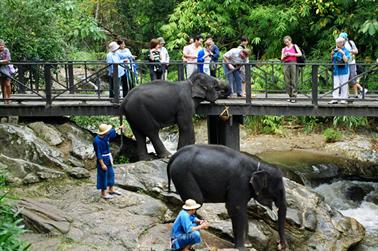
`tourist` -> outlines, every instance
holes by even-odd
[[[249,42],[249,40],[247,36],[242,36],[240,39],[240,43],[238,47],[236,48],[243,49],[247,49],[247,46]]]
[[[247,61],[250,54],[250,50],[248,49],[233,48],[224,54],[223,61],[225,77],[228,79],[228,93],[224,94],[227,96],[236,96],[241,97],[243,96],[242,91],[241,82],[242,82],[240,74],[240,69]]]
[[[118,81],[120,81],[122,76],[125,74],[125,70],[123,66],[119,65],[123,63],[123,60],[121,60],[120,56],[117,52],[120,47],[117,43],[113,41],[109,45],[109,52],[107,55],[108,72],[109,80],[109,97],[112,98],[114,97],[114,75],[113,77],[114,65],[112,64],[118,64]]]
[[[0,39],[0,65],[1,63],[0,70],[0,81],[3,98],[5,104],[9,104],[12,102],[10,101],[11,95],[11,76],[14,72],[14,70],[13,66],[8,64],[11,59],[11,56],[9,50],[5,46],[5,41]]]
[[[120,59],[126,63],[122,66],[125,70],[125,74],[121,77],[122,89],[122,96],[125,97],[130,89],[132,88],[131,83],[131,78],[132,64],[134,61],[135,57],[127,47],[126,49],[126,45],[124,40],[118,40],[117,43],[120,47],[118,51],[116,52],[120,55]]]
[[[197,209],[201,207],[201,205],[196,203],[196,201],[188,198],[183,206],[183,210],[181,210],[173,224],[171,235],[171,246],[172,250],[179,250],[188,251],[193,250],[192,247],[193,245],[201,242],[201,238],[199,230],[206,229],[210,226],[205,220],[199,220],[195,215]]]
[[[286,91],[289,96],[288,102],[296,103],[297,89],[298,70],[297,63],[297,57],[303,56],[297,45],[292,43],[292,40],[290,36],[285,36],[283,40],[285,45],[281,52],[281,61],[284,62],[284,79],[286,87]]]
[[[189,46],[193,44],[194,43],[194,39],[193,37],[189,37],[188,42],[188,43],[185,47],[184,45],[183,52],[183,56],[182,60],[186,63],[189,57],[190,57],[189,54],[186,53],[189,51]]]
[[[151,81],[159,79],[162,79],[163,71],[161,63],[160,65],[161,60],[160,47],[160,41],[157,39],[152,39],[150,42],[149,58],[149,62],[153,63],[149,66],[150,69],[150,73]]]
[[[358,90],[360,90],[361,94],[363,91],[365,95],[366,94],[368,90],[363,88],[358,82],[358,79],[356,78],[357,74],[357,67],[355,58],[356,56],[359,52],[354,42],[348,38],[348,34],[345,32],[343,32],[338,36],[345,39],[345,47],[350,53],[350,58],[348,63],[349,65],[349,83],[352,87],[354,92],[354,96],[358,99]]]
[[[246,83],[245,66],[244,64],[240,69],[240,74],[242,85],[242,89],[243,97],[246,93],[246,87],[245,89]],[[236,48],[243,49],[247,49],[247,46],[249,42],[249,40],[247,36],[242,36],[240,39],[240,43],[238,47]],[[246,63],[249,63],[249,59],[247,59]]]
[[[189,45],[184,47],[183,55],[187,64],[186,71],[187,69],[187,78],[189,78],[192,74],[194,72],[197,70],[197,63],[196,65],[198,53],[202,48],[202,44],[203,40],[202,36],[198,35],[200,36],[196,36],[193,43]]]
[[[121,195],[121,192],[114,190],[114,186],[115,182],[113,166],[113,159],[110,151],[109,140],[116,138],[116,132],[114,128],[110,125],[106,124],[101,124],[97,132],[96,131],[97,135],[94,139],[93,144],[97,160],[97,189],[101,189],[101,198],[106,199],[111,199],[115,195]],[[124,127],[122,124],[118,129],[123,129]],[[108,193],[106,191],[108,187]]]
[[[211,53],[212,55],[211,48],[212,44],[210,40],[206,40],[205,44],[205,48],[203,48],[198,52],[197,61],[200,64],[196,65],[198,66],[198,71],[204,73],[208,75],[210,75],[210,71]]]
[[[349,77],[349,69],[348,62],[350,57],[350,53],[345,47],[345,39],[340,37],[336,38],[336,48],[333,49],[331,53],[331,57],[333,64],[333,100],[330,101],[329,104],[337,104],[339,99],[341,104],[347,104],[348,92],[348,84],[347,84]]]
[[[170,59],[169,54],[165,46],[165,41],[163,37],[159,37],[158,39],[160,42],[160,61],[162,64],[162,68],[163,72],[162,79],[167,80],[167,76],[168,72],[167,70],[169,65]]]
[[[207,39],[207,43],[209,43],[211,44],[210,49],[210,74],[212,77],[216,77],[217,73],[218,60],[220,55],[220,52],[218,46],[214,44],[214,42],[212,38],[211,37]]]

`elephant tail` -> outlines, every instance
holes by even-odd
[[[168,185],[168,193],[171,193],[171,179],[170,170],[171,166],[177,155],[178,154],[174,154],[170,159],[167,165],[167,169]]]

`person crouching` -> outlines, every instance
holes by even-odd
[[[188,199],[183,206],[174,223],[172,228],[171,237],[171,246],[172,250],[179,250],[188,251],[193,250],[192,245],[196,244],[201,242],[201,239],[199,230],[203,229],[207,229],[209,225],[205,220],[199,220],[195,215],[197,209],[201,207],[201,205],[196,203],[196,201],[192,199]]]

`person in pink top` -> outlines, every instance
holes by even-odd
[[[201,35],[197,35],[199,36],[196,36],[193,43],[189,45],[184,47],[183,53],[184,59],[187,63],[186,69],[187,71],[187,78],[189,78],[192,74],[193,72],[197,70],[197,60],[198,52],[202,49],[202,45],[203,39]]]
[[[297,89],[297,80],[298,76],[297,59],[297,57],[303,56],[298,46],[297,45],[292,43],[292,40],[290,36],[285,36],[283,40],[285,45],[281,52],[281,61],[284,62],[284,78],[286,86],[286,92],[288,93],[289,97],[288,102],[296,103]]]

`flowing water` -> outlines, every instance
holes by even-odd
[[[378,251],[378,182],[373,182],[353,180],[342,180],[338,179],[338,170],[344,167],[344,165],[351,165],[350,161],[345,159],[317,153],[297,151],[291,151],[289,152],[266,152],[259,154],[259,157],[267,161],[275,164],[281,167],[285,175],[293,177],[299,182],[310,188],[324,197],[326,202],[340,211],[343,215],[355,218],[359,222],[366,228],[366,235],[363,241],[356,247],[352,251]]]

